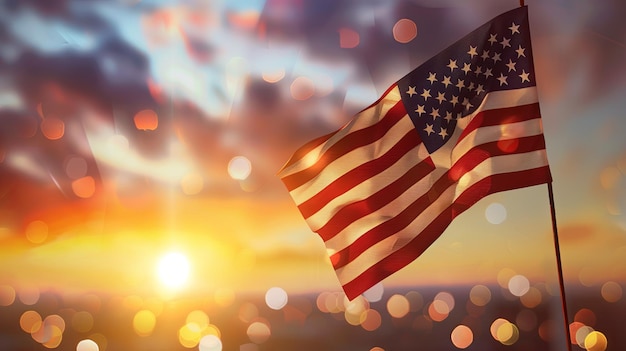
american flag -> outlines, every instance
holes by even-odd
[[[359,113],[347,124],[337,131],[307,143],[294,154],[279,174],[310,228],[323,239],[339,280],[348,298],[352,299],[416,259],[441,235],[454,218],[484,197],[492,193],[551,182],[539,108],[526,7],[519,7],[496,17],[427,61],[391,86],[378,101]]]

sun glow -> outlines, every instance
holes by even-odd
[[[162,284],[169,288],[179,288],[185,285],[189,277],[190,271],[190,262],[184,254],[177,252],[170,252],[161,257],[158,263],[157,270],[157,274],[159,279]]]

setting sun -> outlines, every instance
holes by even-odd
[[[180,288],[187,282],[190,271],[190,262],[184,254],[177,252],[170,252],[161,257],[158,263],[157,270],[157,274],[159,279],[162,284],[169,288]]]

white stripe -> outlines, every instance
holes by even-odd
[[[456,128],[451,137],[445,144],[431,155],[432,160],[437,167],[450,168],[452,163],[451,159],[452,151],[457,143],[460,136],[465,129],[476,115],[483,111],[502,108],[506,108],[534,103],[538,102],[537,90],[535,86],[525,88],[491,92],[487,94],[477,109],[472,114],[463,117],[457,120]]]
[[[533,136],[542,134],[542,125],[540,117],[535,119],[513,123],[482,127],[475,129],[461,140],[453,149],[451,158],[452,163],[456,163],[463,155],[476,146],[500,140],[510,140],[529,136]]]
[[[344,249],[365,233],[378,225],[391,219],[403,211],[431,189],[432,183],[441,177],[445,170],[439,169],[430,173],[430,174],[414,184],[402,194],[379,210],[352,222],[345,228],[330,239],[325,242],[326,246],[336,251]]]
[[[307,219],[308,224],[314,232],[324,225],[343,207],[350,204],[364,199],[379,191],[402,176],[410,169],[427,157],[429,156],[423,144],[420,144],[406,153],[395,163],[381,172],[372,177],[367,179],[344,193],[334,198],[318,211]]]
[[[473,169],[462,176],[458,181],[455,200],[467,189],[479,181],[494,174],[500,174],[520,171],[529,169],[533,169],[546,166],[548,165],[545,149],[519,154],[513,154],[491,157],[482,162]]]
[[[415,133],[414,126],[410,118],[407,115],[398,121],[385,135],[369,144],[355,149],[331,162],[312,179],[289,192],[298,206],[299,205],[321,191],[331,183],[356,167],[370,161],[378,158],[398,143],[398,141],[408,133]],[[415,135],[416,139],[419,136]]]
[[[352,261],[344,266],[336,270],[336,273],[342,286],[351,281],[366,270],[405,245],[421,232],[428,225],[446,208],[450,205],[454,192],[454,183],[446,189],[438,199],[433,202],[421,213],[407,227],[385,239],[373,245]]]
[[[387,95],[383,96],[379,102],[356,115],[353,119],[328,140],[307,153],[305,156],[293,164],[279,171],[279,177],[282,178],[306,169],[314,165],[317,161],[329,148],[349,134],[354,132],[371,126],[379,122],[397,102],[401,99],[397,85],[389,91]]]
[[[369,268],[407,244],[417,236],[444,210],[470,186],[491,175],[520,171],[546,166],[545,150],[534,151],[534,152],[493,157],[484,161],[466,175],[462,177],[458,183],[454,183],[449,187],[408,226],[397,233],[373,245],[352,261],[344,266],[336,270],[337,275],[343,286],[353,280]]]

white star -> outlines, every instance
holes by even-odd
[[[443,128],[441,128],[440,132],[437,134],[440,135],[444,140],[448,135],[447,130]]]
[[[457,64],[456,62],[458,61],[450,59],[450,61],[448,65],[446,66],[448,67],[453,71],[454,69],[458,68]]]
[[[447,89],[448,85],[452,84],[451,81],[451,77],[448,76],[444,76],[444,78],[442,82],[442,84],[444,84]]]
[[[508,68],[509,69],[508,72],[512,71],[516,71],[516,68],[515,67],[516,63],[514,62],[510,59],[509,58],[509,63],[506,64],[506,65]]]
[[[490,34],[490,39],[488,40],[493,46],[493,43],[497,42],[497,35],[495,34]]]
[[[489,51],[487,50],[483,50],[483,55],[482,53],[481,58],[485,59],[489,58]]]
[[[474,47],[470,45],[469,51],[467,52],[470,56],[472,58],[477,55],[478,55],[477,51],[477,47]]]
[[[432,84],[436,81],[437,81],[436,76],[436,74],[434,73],[429,73],[429,78],[426,79]]]
[[[417,94],[415,90],[415,86],[409,86],[408,91],[405,93],[407,94],[411,97],[415,94]]]
[[[486,79],[491,76],[493,76],[492,71],[492,69],[491,68],[487,68],[483,74],[484,74]]]
[[[464,65],[462,69],[462,71],[464,71],[467,76],[467,73],[471,71],[471,68],[469,63],[464,63]]]
[[[482,73],[482,68],[481,66],[477,66],[476,71],[475,69],[474,74],[478,75]]]
[[[518,48],[518,49],[514,50],[517,52],[518,56],[518,58],[522,56],[526,57],[525,54],[525,48],[522,48],[520,44]]]
[[[517,25],[513,22],[511,27],[507,27],[511,30],[512,33],[511,34],[517,33],[521,33],[519,31],[519,25]]]
[[[426,128],[423,130],[427,132],[427,133],[429,137],[431,133],[434,133],[433,126],[432,124],[426,124]]]
[[[445,94],[445,93],[438,92],[437,94],[438,94],[437,98],[435,98],[439,101],[440,105],[443,101],[446,101]]]
[[[530,74],[524,71],[526,70],[523,70],[521,75],[520,73],[519,78],[520,76],[521,80],[522,83],[526,81],[529,82],[530,82],[529,75]]]
[[[492,61],[493,59],[494,63],[500,61],[501,61],[501,57],[500,59],[501,53],[494,53],[493,58],[492,56]]]
[[[430,114],[432,117],[434,121],[437,117],[440,117],[439,113],[439,109],[432,108],[432,112]]]
[[[500,77],[499,77],[496,79],[500,82],[500,86],[504,85],[508,85],[507,81],[507,77],[505,76],[501,73]]]
[[[483,92],[485,91],[482,84],[479,84],[477,88],[476,89],[476,94],[479,95]]]
[[[452,119],[453,118],[451,112],[447,111],[445,116],[444,119],[449,123]]]
[[[456,85],[455,86],[460,90],[465,87],[464,80],[458,79],[458,81]]]
[[[424,98],[425,102],[430,96],[431,98],[430,89],[426,90],[428,89],[423,89],[423,93],[421,94],[420,95]]]
[[[468,110],[472,107],[474,106],[470,103],[468,98],[464,98],[463,102],[462,103],[463,107],[464,105],[467,111]]]
[[[453,95],[450,101],[450,102],[453,106],[454,107],[458,102],[458,96]]]
[[[511,47],[510,43],[510,39],[504,38],[503,39],[500,43],[503,47],[503,49],[506,47]]]
[[[425,113],[424,105],[418,105],[418,108],[414,111],[420,116],[424,113]]]
[[[470,81],[470,83],[468,87],[468,90],[473,91],[475,87],[474,82],[472,81]]]

